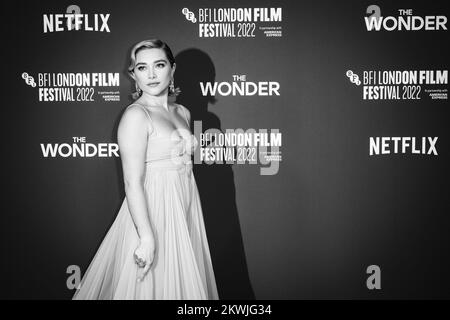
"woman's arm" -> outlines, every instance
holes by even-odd
[[[187,124],[190,130],[191,128],[191,115],[189,109],[188,109],[184,106],[180,104],[177,105],[181,108],[180,112],[180,116],[186,119]]]
[[[149,270],[154,258],[155,248],[155,242],[148,214],[148,210],[144,191],[145,173],[145,166],[148,131],[150,124],[146,117],[145,112],[138,106],[132,106],[125,111],[119,124],[118,131],[118,142],[122,163],[126,196],[129,209],[140,240],[139,244],[134,253],[134,257],[140,268],[138,272],[138,281],[142,281]]]
[[[145,171],[145,162],[147,143],[148,128],[149,124],[143,110],[138,106],[132,106],[125,111],[119,124],[118,131],[118,141],[123,171],[125,189],[128,205],[130,211],[140,239],[153,239],[153,234],[148,216],[144,191]]]

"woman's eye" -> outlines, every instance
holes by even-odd
[[[163,63],[158,63],[156,66],[159,68],[164,68],[165,66],[165,64]]]
[[[138,69],[139,71],[143,71],[147,69],[146,68],[145,66],[139,66]]]

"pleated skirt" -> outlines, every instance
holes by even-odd
[[[147,165],[144,189],[148,209],[148,213],[155,239],[156,248],[154,260],[150,270],[142,282],[137,282],[138,268],[132,256],[139,243],[139,238],[130,213],[126,196],[116,218],[85,273],[73,299],[145,299],[170,300],[193,299],[219,299],[218,295],[197,186],[192,171],[192,163],[159,163]]]

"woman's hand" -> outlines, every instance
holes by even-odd
[[[152,236],[151,238],[141,238],[139,246],[135,249],[134,256],[135,261],[139,268],[138,273],[138,282],[142,281],[148,272],[153,262],[155,251],[155,242]]]

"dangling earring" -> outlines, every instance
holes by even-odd
[[[138,83],[135,83],[136,91],[140,97],[142,95],[142,91],[137,84]]]
[[[169,93],[171,93],[171,94],[175,92],[174,83],[173,78],[170,82],[169,87]]]

